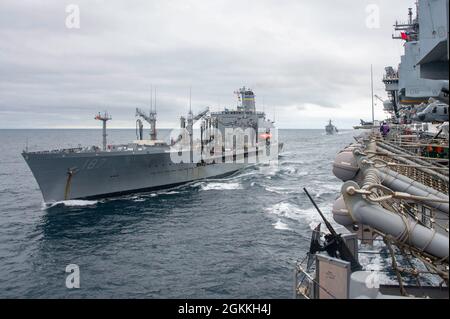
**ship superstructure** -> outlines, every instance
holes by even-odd
[[[447,6],[446,0],[427,2],[417,1],[415,18],[412,7],[408,9],[408,18],[406,22],[396,22],[394,26],[395,34],[392,38],[402,41],[404,45],[404,53],[400,58],[400,62],[397,69],[391,66],[386,67],[383,81],[388,98],[384,103],[384,110],[392,114],[396,122],[407,124],[412,122],[416,113],[422,110],[429,103],[429,99],[443,99],[448,105],[448,52],[447,45],[448,21],[447,10],[440,10]]]

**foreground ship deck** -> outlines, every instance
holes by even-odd
[[[330,232],[322,246],[320,225],[314,230],[309,251],[305,259],[297,263],[295,283],[295,296],[305,298],[369,298],[373,299],[396,298],[448,298],[449,272],[449,167],[448,90],[448,0],[418,0],[415,19],[412,8],[408,8],[408,23],[395,23],[395,30],[400,32],[400,36],[392,37],[404,41],[404,54],[397,70],[386,66],[383,81],[389,99],[383,102],[384,110],[392,116],[379,126],[375,121],[368,123],[361,120],[359,128],[368,130],[337,155],[333,167],[333,174],[344,182],[339,196],[332,208],[333,219],[344,228],[339,235],[323,218]],[[379,254],[380,260],[373,265],[368,265],[367,258],[358,258],[367,252],[365,248],[369,248],[370,253]],[[440,36],[436,36],[436,30],[441,30]]]
[[[448,298],[449,214],[448,192],[449,188],[448,149],[448,139],[431,137],[420,132],[413,134],[405,134],[407,126],[396,126],[389,136],[383,138],[377,130],[365,133],[357,138],[357,142],[347,147],[338,154],[333,167],[333,171],[337,177],[345,182],[341,189],[341,195],[334,204],[332,211],[334,220],[344,227],[341,231],[341,238],[350,251],[354,259],[342,255],[340,251],[330,254],[319,252],[325,250],[329,253],[332,242],[328,240],[322,248],[319,228],[314,233],[310,251],[304,259],[297,263],[295,297],[314,298]],[[362,268],[354,267],[369,247],[370,253],[381,253],[373,249],[374,245],[382,249],[391,261],[386,265],[379,265],[378,271],[362,263]],[[395,278],[396,283],[382,281],[388,272]]]

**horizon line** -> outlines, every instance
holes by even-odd
[[[85,130],[89,129],[96,130],[102,130],[102,128],[100,127],[31,127],[25,128],[21,127],[3,128],[0,127],[0,130],[36,130],[43,129],[41,130],[49,129],[47,130],[56,129],[64,129],[71,130],[69,129],[77,130],[75,129]],[[277,129],[292,130],[298,130],[302,129],[306,130],[310,130],[325,129],[321,127],[319,128],[297,128],[299,127],[293,128],[286,128],[282,127]],[[119,130],[117,129],[130,130],[134,130],[137,128],[133,127],[108,127],[107,130],[114,129]],[[173,129],[177,129],[179,128],[167,127],[161,127],[157,129],[169,130]],[[340,130],[352,130],[355,128],[340,128]]]

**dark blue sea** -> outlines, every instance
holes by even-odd
[[[0,298],[272,298],[291,298],[293,293],[293,273],[295,261],[303,257],[308,249],[311,228],[321,220],[302,191],[302,187],[307,187],[327,216],[342,184],[331,172],[333,159],[338,151],[353,141],[354,131],[343,131],[333,136],[325,136],[322,130],[280,130],[280,137],[285,146],[277,165],[268,164],[249,167],[229,177],[199,181],[172,189],[95,201],[67,201],[48,207],[44,203],[37,184],[20,153],[28,145],[30,150],[101,144],[101,130],[0,130]],[[78,265],[80,272],[80,288],[70,289],[66,287],[66,267],[69,263]],[[135,139],[135,130],[112,130],[109,131],[109,143],[122,143]]]

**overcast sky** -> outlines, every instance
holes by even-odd
[[[177,127],[179,116],[188,112],[189,87],[192,87],[192,106],[195,111],[208,106],[214,110],[237,105],[234,90],[244,85],[255,90],[258,110],[263,110],[283,128],[322,128],[331,117],[339,128],[349,128],[362,118],[371,119],[370,64],[374,67],[375,94],[386,97],[381,80],[385,65],[397,65],[403,50],[401,41],[391,39],[395,19],[406,20],[407,8],[414,5],[414,0],[315,0],[136,0],[122,1],[0,0],[0,128],[99,127],[92,117],[98,111],[108,110],[113,118],[109,127],[134,127],[134,107],[150,108],[150,85],[157,86],[158,127]],[[66,6],[76,3],[80,10],[80,28],[66,28]],[[379,28],[368,28],[366,22],[370,13],[365,10],[369,4],[378,4],[380,15]],[[379,101],[376,106],[376,117],[383,118],[382,106]]]

